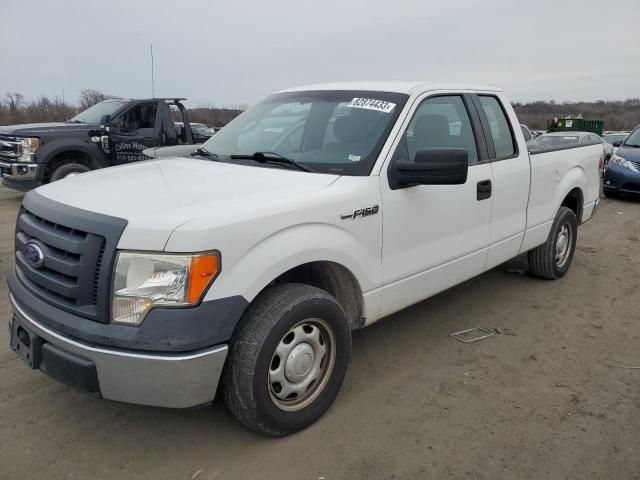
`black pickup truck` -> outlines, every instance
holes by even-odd
[[[192,130],[182,98],[155,98],[138,100],[122,99],[109,99],[92,106],[66,122],[56,123],[29,124],[0,127],[0,175],[5,186],[16,190],[25,191],[62,178],[96,169],[148,159],[142,152],[147,148],[185,144],[201,143],[207,139],[202,139]],[[180,122],[174,122],[174,114],[180,118]]]

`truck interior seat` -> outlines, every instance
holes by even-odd
[[[366,136],[366,125],[362,120],[362,119],[355,116],[341,116],[336,119],[333,128],[335,137],[339,142],[353,144],[358,143]]]
[[[140,128],[154,128],[154,112],[152,106],[143,106],[140,110]]]

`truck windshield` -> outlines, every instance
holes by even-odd
[[[291,92],[273,95],[240,115],[203,145],[204,149],[217,155],[220,160],[232,162],[251,162],[251,159],[240,160],[231,157],[248,157],[257,152],[267,152],[286,157],[317,172],[350,175],[368,175],[389,133],[408,98],[406,94],[372,91],[313,91]]]
[[[111,115],[124,106],[126,102],[112,100],[108,100],[95,104],[74,117],[69,121],[75,123],[99,124],[101,119],[105,115]]]

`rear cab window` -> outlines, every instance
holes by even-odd
[[[490,134],[495,150],[495,154],[494,159],[505,159],[513,157],[517,154],[517,150],[515,141],[511,126],[503,107],[497,97],[486,95],[478,95],[479,101],[488,124]]]

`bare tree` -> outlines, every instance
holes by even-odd
[[[84,110],[108,98],[108,96],[97,90],[89,89],[82,89],[80,93],[79,108],[80,110]]]
[[[24,102],[24,98],[22,94],[15,92],[7,92],[6,96],[9,112],[13,114],[19,110],[23,106]]]

